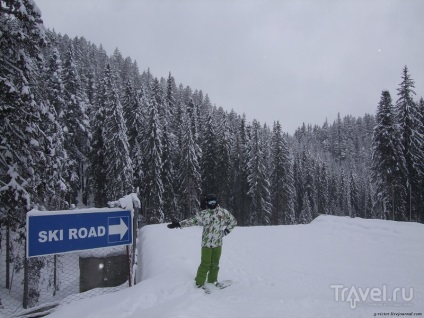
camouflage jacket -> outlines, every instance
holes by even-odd
[[[179,222],[182,228],[191,226],[196,225],[203,225],[202,243],[202,247],[206,247],[211,248],[222,246],[223,229],[227,228],[230,231],[236,226],[237,222],[233,215],[228,211],[218,206],[216,209],[206,209],[201,211],[193,217]]]

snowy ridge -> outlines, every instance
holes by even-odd
[[[132,317],[213,318],[222,317],[235,318],[256,317],[260,318],[301,317],[372,317],[379,313],[403,313],[424,314],[424,250],[422,246],[424,239],[424,225],[377,220],[353,219],[345,217],[321,216],[308,225],[253,227],[237,227],[229,236],[225,237],[221,261],[220,280],[233,279],[233,286],[207,295],[194,287],[193,279],[200,259],[201,227],[170,230],[164,224],[147,226],[140,231],[141,272],[137,275],[143,279],[137,286],[115,293],[79,301],[59,307],[50,317]],[[373,299],[368,294],[366,299],[352,302],[352,297],[358,296],[354,292],[362,292],[374,288],[383,290],[390,295],[395,288],[406,289],[408,293],[413,287],[413,298],[410,302]],[[342,287],[348,289],[342,298]]]

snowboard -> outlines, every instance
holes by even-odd
[[[215,284],[205,284],[202,288],[206,294],[210,294],[211,293],[213,289],[223,289],[230,286],[232,283],[232,281],[230,280],[226,280],[219,282]]]

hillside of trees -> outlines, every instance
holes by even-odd
[[[136,62],[129,57],[124,58],[117,48],[110,57],[104,50],[81,37],[72,38],[44,28],[39,11],[31,1],[11,1],[1,1],[0,32],[0,200],[0,223],[13,228],[24,227],[26,212],[33,208],[52,210],[70,209],[73,205],[105,207],[107,202],[137,191],[143,203],[143,214],[149,223],[159,223],[191,216],[199,210],[201,198],[207,193],[215,193],[220,199],[220,205],[233,212],[240,226],[307,223],[320,214],[328,214],[424,222],[424,101],[416,99],[413,81],[406,66],[400,74],[400,85],[392,100],[390,92],[382,91],[381,101],[376,101],[376,115],[368,114],[358,118],[338,114],[336,121],[319,126],[303,125],[290,137],[277,120],[270,126],[254,120],[249,123],[244,115],[215,105],[204,92],[178,83],[171,74],[166,78],[157,78],[147,70],[140,71]]]

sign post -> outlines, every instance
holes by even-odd
[[[132,211],[113,208],[115,209],[90,209],[70,211],[31,211],[27,213],[27,257],[33,257],[45,255],[60,254],[70,252],[132,244],[133,237],[132,233],[133,227]]]

